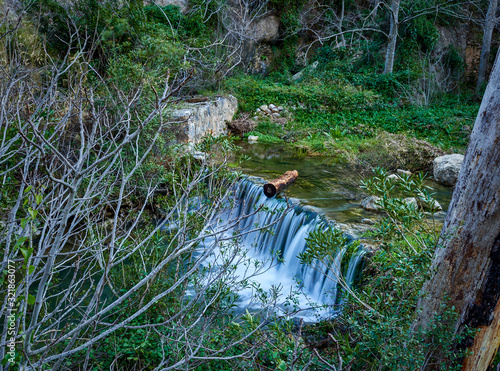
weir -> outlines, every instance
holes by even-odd
[[[306,239],[311,232],[319,228],[327,229],[332,224],[315,213],[296,204],[284,217],[283,212],[289,207],[285,200],[278,198],[269,198],[265,196],[262,187],[248,180],[242,180],[236,187],[236,201],[226,212],[216,217],[224,222],[242,217],[243,219],[238,226],[224,232],[227,236],[250,231],[274,224],[265,231],[255,231],[243,235],[239,241],[246,255],[264,263],[265,267],[260,266],[258,274],[247,265],[238,265],[236,274],[241,278],[252,276],[253,288],[243,288],[240,292],[239,307],[250,305],[256,286],[267,292],[280,286],[283,298],[294,291],[295,302],[302,309],[320,306],[324,304],[341,304],[341,286],[338,277],[342,277],[348,286],[352,285],[365,252],[361,247],[346,256],[343,248],[335,252],[335,258],[330,268],[328,278],[322,273],[299,261],[298,255],[306,250]],[[331,314],[332,307],[326,310],[320,310],[320,314]],[[334,311],[339,306],[333,306]]]

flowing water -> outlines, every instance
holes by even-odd
[[[224,232],[229,235],[237,230],[246,232],[265,225],[275,223],[271,230],[275,233],[264,233],[257,231],[245,234],[241,239],[241,243],[252,258],[267,263],[254,270],[243,264],[237,266],[237,275],[241,278],[249,276],[254,284],[240,291],[239,307],[250,306],[257,287],[265,291],[280,289],[284,296],[293,292],[296,304],[301,308],[308,308],[317,304],[331,304],[330,309],[315,312],[321,315],[330,314],[337,308],[334,304],[341,303],[341,284],[338,277],[343,277],[346,284],[351,287],[362,262],[365,252],[362,248],[349,254],[343,249],[338,249],[330,265],[328,278],[317,270],[301,263],[297,256],[306,249],[306,239],[310,232],[318,228],[326,228],[336,221],[344,223],[359,223],[362,218],[377,218],[377,215],[364,210],[358,205],[362,195],[359,185],[362,178],[356,174],[349,174],[347,169],[331,158],[293,156],[283,146],[256,144],[250,145],[243,143],[243,152],[251,157],[239,170],[251,176],[257,176],[267,180],[273,179],[288,170],[298,170],[299,178],[279,197],[268,199],[264,194],[259,179],[245,180],[240,183],[237,192],[239,201],[231,210],[221,217],[227,220],[251,214],[264,205],[268,211],[259,212],[246,218],[237,228]],[[431,183],[439,202],[446,210],[451,196],[451,189]],[[287,200],[295,204],[294,209],[283,217],[280,210],[286,208]],[[298,316],[312,319],[310,311],[299,312]],[[258,269],[260,274],[253,276]]]
[[[313,313],[321,315],[328,314],[336,310],[335,306],[314,311],[305,309],[330,304],[340,304],[340,288],[339,277],[343,277],[348,285],[352,284],[365,251],[361,248],[353,251],[349,261],[342,261],[347,249],[341,248],[333,252],[333,260],[329,267],[316,261],[320,268],[328,272],[328,277],[310,266],[301,263],[298,257],[306,248],[306,239],[311,232],[319,228],[324,230],[330,226],[327,220],[316,213],[303,208],[300,204],[292,206],[281,198],[268,198],[264,195],[262,185],[250,180],[242,180],[237,187],[238,203],[217,218],[227,221],[242,218],[241,222],[235,227],[224,232],[225,236],[232,236],[236,232],[243,234],[239,242],[247,259],[257,260],[264,263],[255,267],[251,264],[237,264],[235,274],[241,279],[249,277],[252,284],[239,291],[239,307],[252,307],[256,287],[266,292],[281,290],[281,301],[293,301],[300,310],[297,316],[313,320]],[[268,225],[272,226],[264,231],[258,229]],[[207,246],[215,240],[206,240]],[[283,216],[285,208],[289,211]],[[210,261],[211,266],[215,261]]]

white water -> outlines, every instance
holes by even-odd
[[[318,228],[327,228],[327,222],[316,214],[296,206],[283,217],[283,210],[288,206],[284,200],[273,198],[269,199],[263,194],[262,187],[244,179],[239,185],[237,191],[237,202],[229,210],[216,217],[221,230],[227,223],[238,218],[244,218],[239,225],[224,232],[225,237],[233,236],[237,233],[246,233],[239,240],[243,258],[235,264],[235,275],[241,279],[249,279],[249,284],[238,292],[239,296],[238,305],[242,307],[259,306],[253,301],[257,287],[266,292],[281,290],[280,302],[284,302],[289,295],[293,293],[295,308],[301,308],[297,316],[312,320],[312,307],[328,305],[313,312],[319,315],[325,315],[336,310],[335,304],[340,302],[341,286],[338,281],[342,274],[341,264],[346,249],[339,249],[329,271],[328,277],[314,269],[300,262],[297,256],[305,250],[308,234]],[[361,249],[352,255],[344,279],[349,286],[353,283],[356,272],[365,252]],[[272,232],[251,231],[273,223]],[[218,257],[211,260],[209,265],[214,266],[220,258],[221,248],[215,251]],[[283,310],[292,310],[292,305],[282,305]],[[264,262],[257,267],[250,263],[255,261]],[[254,212],[263,206],[268,210]],[[214,239],[205,241],[207,245],[214,242]]]

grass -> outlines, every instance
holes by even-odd
[[[261,137],[261,141],[272,143],[285,142],[302,148],[306,148],[309,154],[340,155],[350,157],[367,152],[395,139],[401,142],[399,149],[394,146],[389,147],[412,154],[420,147],[425,149],[424,158],[427,152],[464,152],[479,106],[475,101],[465,99],[461,96],[441,95],[436,104],[424,106],[409,103],[407,98],[394,89],[402,84],[376,74],[342,74],[322,69],[299,82],[291,82],[281,77],[259,77],[242,75],[233,77],[226,82],[225,89],[238,97],[240,113],[247,112],[253,115],[259,105],[272,103],[284,106],[288,111],[286,124],[276,123],[266,118],[257,119],[258,125],[251,134]],[[429,143],[418,142],[415,146],[413,138],[424,140]],[[403,144],[410,145],[410,149],[403,148]]]

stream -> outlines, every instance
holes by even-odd
[[[238,170],[251,177],[241,181],[236,192],[239,200],[235,206],[218,218],[229,220],[250,214],[264,205],[268,211],[262,211],[244,220],[237,228],[226,231],[227,235],[274,223],[273,233],[252,232],[243,236],[240,241],[244,248],[245,254],[262,263],[258,271],[247,264],[237,264],[236,273],[240,278],[248,278],[251,284],[239,292],[238,305],[240,309],[250,309],[258,307],[253,300],[257,287],[267,292],[281,291],[281,301],[294,301],[294,306],[301,309],[294,316],[315,322],[319,317],[335,314],[342,305],[342,288],[338,277],[343,277],[348,286],[352,284],[361,266],[365,252],[363,248],[347,253],[344,248],[336,250],[329,266],[329,277],[306,265],[301,264],[297,256],[306,249],[306,239],[311,232],[319,228],[324,229],[333,224],[360,225],[363,218],[377,219],[381,215],[361,209],[359,203],[364,196],[360,187],[362,176],[350,173],[346,167],[331,157],[310,157],[295,155],[287,148],[278,145],[241,143],[243,154],[250,157]],[[268,198],[263,194],[262,183],[277,177],[288,170],[298,170],[299,178],[277,197]],[[446,211],[451,197],[451,188],[428,182],[438,201]],[[278,211],[285,207],[287,200],[296,206],[284,218]],[[347,236],[352,240],[361,236],[348,232]],[[294,293],[294,300],[286,299],[287,293]],[[291,309],[283,305],[286,310]]]

